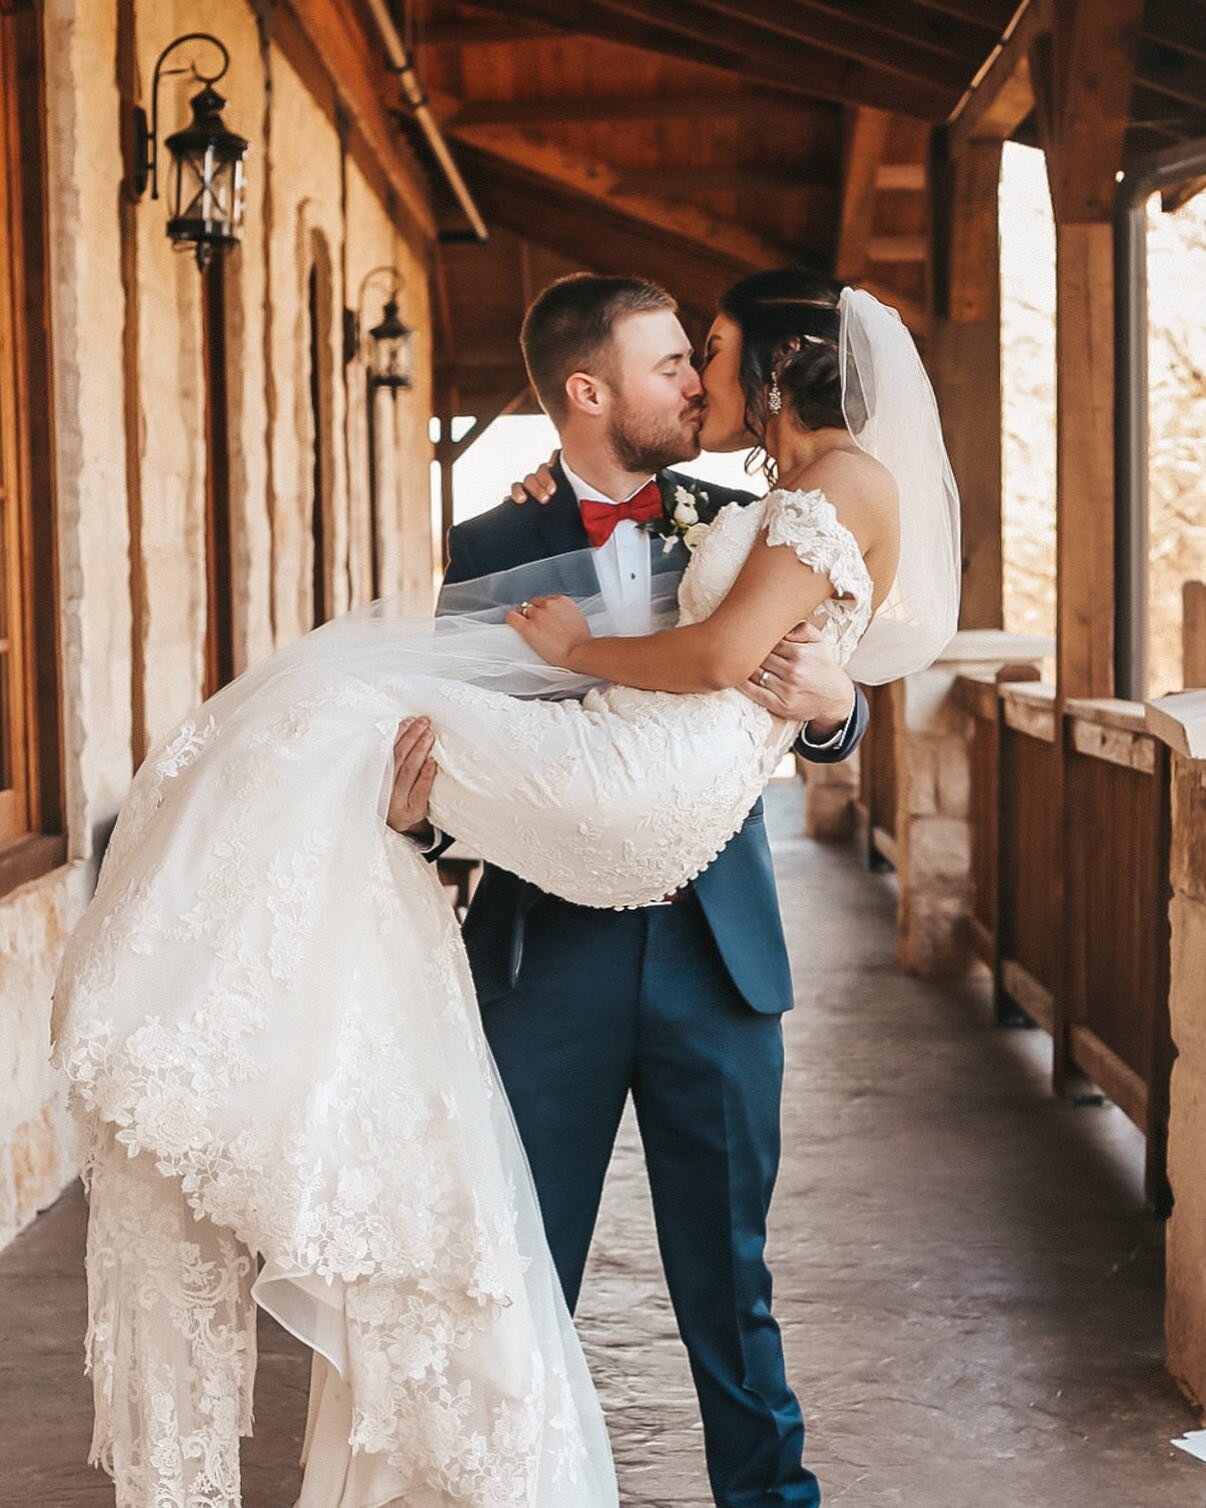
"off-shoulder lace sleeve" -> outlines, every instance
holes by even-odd
[[[840,520],[834,506],[819,488],[809,491],[776,491],[768,496],[764,518],[768,544],[790,546],[802,562],[830,580],[836,596],[821,603],[818,614],[827,621],[822,629],[841,663],[846,664],[871,621],[875,587],[856,538]]]
[[[769,496],[765,515],[768,544],[787,545],[794,549],[800,560],[830,580],[837,596],[870,601],[871,583],[860,547],[855,537],[839,519],[835,507],[819,488],[808,492],[778,490]]]

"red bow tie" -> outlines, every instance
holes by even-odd
[[[663,505],[660,491],[656,480],[651,480],[627,501],[615,504],[584,498],[580,504],[582,520],[592,546],[597,549],[606,544],[620,521],[626,519],[642,522],[663,516]]]

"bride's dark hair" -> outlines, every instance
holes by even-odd
[[[719,310],[739,326],[742,338],[739,378],[745,401],[745,424],[763,450],[769,414],[767,394],[776,375],[784,407],[804,428],[848,428],[843,409],[838,353],[840,284],[821,273],[800,267],[790,267],[753,274],[734,285],[719,299]]]

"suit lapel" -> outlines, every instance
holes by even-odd
[[[546,555],[553,556],[588,548],[590,542],[581,518],[580,509],[575,494],[558,462],[552,470],[558,484],[553,497],[546,505],[536,504],[537,529]]]

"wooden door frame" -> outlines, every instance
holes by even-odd
[[[19,566],[9,583],[14,592],[14,625],[21,637],[24,832],[0,844],[0,894],[64,862],[66,855],[60,691],[61,683],[57,541],[53,451],[54,422],[50,360],[51,337],[46,186],[44,71],[40,14],[35,8],[0,16],[0,110],[4,110],[0,142],[0,176],[8,191],[0,202],[0,234],[6,242],[8,289],[2,289],[11,344],[10,404],[6,418],[15,520],[11,538],[16,542]]]

